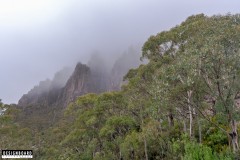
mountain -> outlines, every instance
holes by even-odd
[[[77,63],[75,69],[73,70],[70,68],[65,68],[61,70],[55,74],[52,80],[47,79],[47,80],[41,82],[27,93],[21,97],[18,103],[18,107],[21,111],[18,117],[18,121],[25,125],[29,127],[33,127],[39,130],[46,128],[52,125],[62,117],[63,111],[68,105],[69,103],[73,102],[80,96],[90,93],[94,93],[98,94],[103,92],[120,90],[123,83],[123,77],[128,71],[131,68],[137,67],[140,63],[138,52],[132,48],[129,48],[128,51],[121,55],[119,59],[117,59],[112,68],[107,67],[106,63],[102,57],[98,53],[94,53],[87,64]]]
[[[73,101],[79,96],[89,93],[98,93],[105,92],[107,89],[107,83],[106,81],[104,82],[101,81],[101,77],[99,77],[98,72],[94,72],[94,70],[92,71],[88,66],[84,64],[78,63],[75,68],[74,72],[73,73],[62,90],[62,92],[57,102],[58,104],[63,106],[66,107],[67,105],[68,104]]]
[[[91,71],[91,68],[84,64],[78,63],[75,68],[72,74],[70,76],[71,71],[67,69],[64,69],[56,73],[52,81],[48,79],[44,81],[42,81],[36,86],[32,89],[26,94],[22,96],[18,103],[18,106],[42,105],[47,106],[53,106],[57,105],[60,107],[66,107],[69,103],[73,101],[79,96],[89,93],[100,93],[104,92],[108,90],[108,80],[109,78],[107,73],[106,75],[101,67],[94,66]]]
[[[29,106],[34,106],[38,105],[51,107],[56,106],[62,108],[66,107],[69,103],[73,101],[79,96],[89,93],[99,93],[116,90],[120,90],[123,83],[123,78],[127,73],[130,68],[135,68],[139,66],[140,62],[139,58],[140,56],[139,52],[133,47],[129,47],[127,51],[122,54],[115,62],[112,68],[107,67],[105,62],[98,52],[95,52],[91,57],[87,65],[79,63],[78,62],[74,70],[70,68],[64,68],[56,73],[52,80],[47,79],[47,80],[41,82],[27,93],[22,96],[18,102],[18,106],[24,107]]]
[[[109,90],[112,91],[116,91],[121,89],[122,84],[124,84],[123,78],[131,68],[136,68],[142,63],[138,57],[140,57],[140,53],[142,52],[136,50],[133,46],[129,47],[127,51],[122,54],[115,62],[112,68],[110,75]]]
[[[67,67],[66,67],[61,70],[57,72],[54,76],[53,80],[49,80],[49,79],[40,82],[39,85],[36,86],[32,89],[26,94],[22,96],[18,103],[19,106],[25,106],[41,104],[50,105],[54,104],[58,99],[62,89],[65,85],[72,72],[72,69]]]
[[[45,101],[46,96],[49,91],[49,89],[51,85],[51,80],[47,79],[48,80],[42,81],[40,82],[39,85],[36,86],[32,89],[26,94],[22,96],[18,103],[19,106],[33,105],[41,102],[42,103],[47,103],[43,101]]]

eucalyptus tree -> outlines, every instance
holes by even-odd
[[[192,134],[192,124],[194,109],[197,109],[201,115],[216,127],[228,134],[232,142],[233,150],[238,149],[237,130],[237,109],[234,102],[240,90],[239,86],[240,56],[239,50],[240,40],[240,15],[231,15],[207,17],[208,16],[200,15],[192,16],[180,25],[175,27],[168,31],[161,32],[155,36],[151,36],[147,42],[143,45],[143,58],[148,58],[151,63],[159,61],[163,61],[166,57],[174,59],[174,64],[169,64],[173,66],[174,73],[171,77],[179,80],[178,86],[183,86],[186,90],[186,94],[181,94],[180,99],[184,101],[184,97],[187,100],[186,107],[188,111],[190,137]],[[226,129],[221,128],[218,124],[212,122],[207,116],[200,102],[204,99],[204,94],[216,100],[216,109],[227,117],[229,125],[230,132]],[[200,97],[196,101],[195,95],[199,95],[201,91]],[[219,109],[222,106],[224,110]],[[197,84],[201,84],[202,88]],[[165,68],[168,69],[169,65]],[[160,81],[164,81],[161,78]]]

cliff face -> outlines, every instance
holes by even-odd
[[[78,63],[73,73],[69,79],[68,80],[64,88],[63,89],[58,101],[58,104],[66,106],[69,103],[73,101],[79,96],[89,93],[96,93],[103,92],[106,90],[104,89],[100,91],[99,91],[97,86],[95,84],[96,81],[98,81],[91,72],[89,67],[83,64],[79,63]]]
[[[68,71],[64,70],[60,71],[61,72],[56,73],[54,78],[52,81],[48,80],[40,82],[39,86],[36,86],[19,100],[18,105],[21,106],[39,105],[49,107],[53,106],[66,107],[69,103],[73,101],[79,96],[89,93],[99,93],[107,91],[107,87],[108,79],[103,73],[98,70],[93,69],[93,71],[86,65],[78,63],[75,68],[73,73],[70,76]]]
[[[18,106],[22,111],[17,120],[28,127],[33,127],[39,130],[50,126],[54,124],[58,119],[62,117],[63,109],[66,108],[69,103],[74,101],[78,97],[85,94],[90,93],[100,93],[108,91],[116,90],[120,90],[120,87],[123,81],[123,76],[127,73],[130,68],[135,67],[139,64],[138,55],[128,52],[120,57],[115,63],[115,64],[111,71],[106,67],[103,59],[97,55],[93,55],[88,64],[88,66],[84,64],[78,63],[73,71],[69,69],[64,69],[56,73],[53,80],[48,80],[40,82],[38,86],[36,86],[26,94],[19,100]]]
[[[18,103],[19,106],[32,105],[40,103],[38,102],[45,103],[46,103],[46,96],[49,91],[49,89],[51,85],[51,81],[48,79],[44,81],[41,81],[38,86],[36,86],[32,89],[26,94],[22,96]]]
[[[18,106],[24,106],[22,107],[31,106],[42,106],[51,107],[55,106],[62,107],[66,107],[69,103],[73,101],[79,96],[89,93],[100,93],[108,91],[116,90],[120,90],[121,86],[123,83],[123,78],[130,68],[134,68],[138,66],[140,62],[139,58],[140,56],[139,52],[130,47],[129,49],[116,60],[112,68],[106,67],[106,62],[97,53],[93,54],[88,64],[88,66],[80,63],[78,63],[73,71],[69,68],[65,68],[55,74],[53,80],[46,80],[41,82],[26,94],[22,96],[18,103]]]
[[[86,65],[78,63],[75,68],[72,74],[68,75],[65,71],[59,72],[57,73],[52,81],[48,80],[42,82],[37,86],[35,87],[20,99],[18,105],[22,111],[19,117],[18,116],[18,121],[25,125],[29,127],[33,127],[38,130],[48,127],[55,123],[61,116],[63,110],[69,103],[73,101],[79,96],[89,93],[100,93],[106,91],[106,87],[101,87],[99,77],[96,72],[91,72],[90,68]],[[37,124],[32,126],[32,123]],[[106,86],[105,84],[101,86]]]
[[[24,106],[37,105],[41,104],[42,105],[51,105],[55,103],[58,99],[63,87],[64,87],[69,77],[72,72],[72,69],[68,68],[65,68],[55,74],[53,80],[49,80],[49,79],[40,82],[39,85],[36,86],[32,89],[26,94],[22,96],[18,103],[19,106]]]

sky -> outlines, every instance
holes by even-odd
[[[229,1],[223,0],[200,0],[196,1],[190,0],[183,0],[179,1],[175,0],[0,0],[0,98],[6,104],[17,103],[21,96],[29,91],[35,85],[40,81],[49,78],[53,78],[54,73],[66,66],[72,67],[78,62],[87,63],[92,51],[98,50],[109,63],[113,63],[114,60],[131,45],[141,45],[147,40],[150,35],[154,35],[161,31],[170,29],[183,21],[189,16],[195,14],[203,13],[210,16],[216,14],[239,13],[240,0],[234,0]]]

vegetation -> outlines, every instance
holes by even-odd
[[[208,17],[201,14],[190,17],[180,25],[149,38],[142,48],[142,57],[149,60],[148,64],[139,66],[139,68],[130,70],[124,79],[129,82],[118,92],[109,92],[101,94],[88,94],[80,97],[66,108],[63,117],[51,127],[41,131],[33,129],[24,128],[13,119],[19,113],[15,106],[0,105],[8,109],[0,117],[0,148],[17,148],[33,149],[36,159],[70,159],[94,160],[131,159],[140,159],[153,160],[162,159],[205,160],[220,159],[227,160],[240,158],[238,139],[239,128],[238,123],[240,119],[239,113],[240,79],[240,15],[229,15]]]

